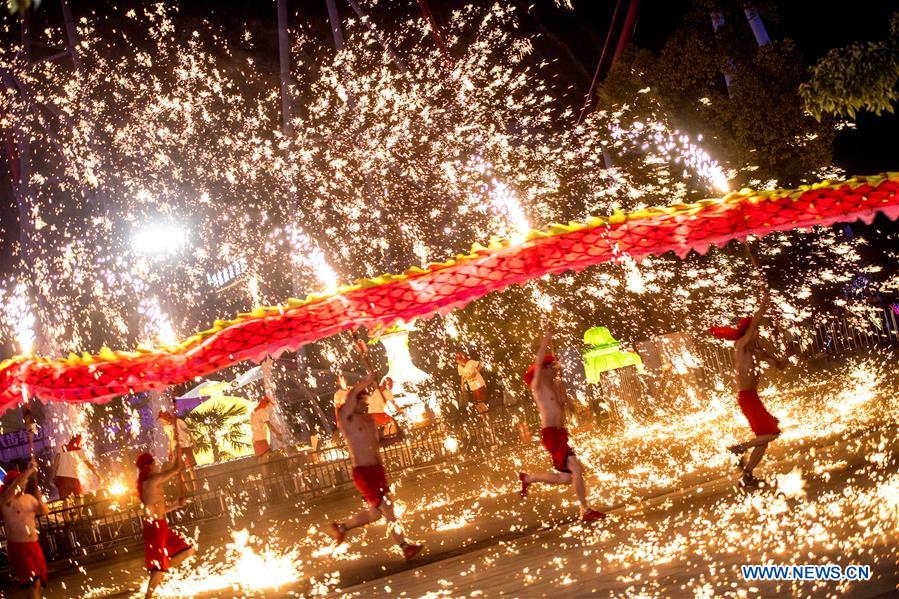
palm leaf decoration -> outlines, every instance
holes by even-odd
[[[211,452],[215,463],[234,458],[236,450],[249,448],[251,444],[247,441],[242,425],[247,415],[247,408],[237,405],[227,407],[217,406],[201,412],[194,411],[183,418],[195,442],[195,446],[199,452]]]

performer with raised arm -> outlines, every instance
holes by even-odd
[[[39,490],[34,495],[25,491],[29,478],[36,475],[37,469],[33,456],[28,469],[23,474],[13,469],[6,473],[0,492],[0,512],[6,532],[7,550],[11,576],[22,588],[26,597],[37,599],[42,596],[42,589],[47,583],[47,568],[45,558],[39,543],[36,517],[48,514],[50,508],[42,501]]]
[[[167,512],[185,506],[183,497],[173,504],[166,502],[163,484],[183,471],[184,464],[179,457],[168,469],[162,470],[155,464],[155,460],[151,454],[145,452],[138,457],[136,463],[138,474],[136,487],[138,495],[144,506],[143,536],[145,545],[145,563],[150,575],[146,592],[146,598],[150,599],[170,567],[175,567],[196,552],[182,537],[168,529]]]
[[[545,332],[538,349],[535,361],[524,374],[524,379],[530,388],[539,412],[542,426],[541,433],[542,443],[552,459],[553,465],[558,472],[545,472],[531,474],[520,472],[521,496],[526,497],[528,493],[528,487],[536,481],[551,484],[570,484],[574,487],[580,506],[580,514],[582,521],[587,523],[606,518],[604,513],[590,508],[588,503],[582,465],[568,444],[568,434],[564,426],[565,410],[573,407],[561,384],[556,378],[556,359],[549,350],[549,345],[552,338],[552,330],[550,326]]]
[[[61,449],[54,459],[52,466],[52,480],[57,489],[60,501],[72,496],[76,503],[81,503],[84,492],[81,477],[84,473],[81,467],[82,465],[93,473],[98,480],[102,479],[96,467],[87,459],[82,448],[82,434],[76,434]]]
[[[758,359],[762,358],[779,369],[783,368],[788,364],[785,358],[777,356],[772,346],[759,336],[759,326],[770,301],[767,285],[761,284],[757,310],[753,316],[741,318],[736,327],[712,327],[711,332],[716,338],[734,341],[734,373],[738,394],[737,401],[755,436],[752,440],[727,447],[730,451],[739,457],[739,468],[742,473],[742,484],[749,488],[756,488],[760,481],[753,476],[753,470],[760,462],[769,443],[779,436],[781,432],[778,425],[778,419],[771,415],[761,401],[757,391],[759,379],[758,366]],[[744,455],[750,448],[754,449],[747,460]],[[758,267],[754,257],[750,254],[753,264]]]
[[[357,514],[347,521],[332,523],[330,533],[337,544],[342,543],[348,530],[365,526],[384,517],[388,521],[391,535],[401,550],[406,560],[411,560],[421,551],[422,546],[407,542],[398,526],[389,494],[389,489],[384,468],[380,460],[377,426],[368,411],[367,401],[370,393],[370,387],[375,384],[374,378],[370,376],[349,390],[343,403],[335,406],[338,428],[345,440],[353,467],[352,473],[354,484],[368,505],[368,509]]]

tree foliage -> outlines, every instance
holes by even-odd
[[[801,84],[799,92],[806,109],[819,120],[829,115],[854,117],[859,110],[868,110],[878,115],[884,112],[893,113],[894,103],[899,97],[899,17],[899,12],[895,12],[891,18],[888,38],[884,40],[854,43],[842,48],[832,49],[814,65],[810,69],[811,76],[808,82]]]
[[[815,177],[817,171],[831,162],[831,148],[834,132],[830,122],[819,122],[807,114],[798,93],[803,71],[801,54],[792,39],[779,39],[759,48],[739,6],[723,5],[724,25],[716,35],[712,28],[710,15],[699,1],[658,53],[631,48],[600,88],[600,104],[607,106],[629,102],[636,90],[648,86],[675,123],[691,133],[704,133],[705,143],[716,158],[728,162],[738,173],[738,185],[748,184],[751,178],[762,184],[773,179],[786,186],[807,182]],[[729,88],[724,85],[723,72],[732,78]]]
[[[215,463],[235,457],[237,450],[251,447],[242,428],[242,423],[247,413],[246,407],[235,405],[225,408],[220,406],[201,412],[194,411],[187,415],[184,419],[195,442],[196,449],[201,452],[211,452]]]

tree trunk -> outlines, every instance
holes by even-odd
[[[724,26],[725,22],[723,13],[716,11],[711,11],[710,15],[714,32],[716,33],[716,37],[720,37],[719,31]],[[732,70],[732,59],[726,56],[725,61],[727,67],[723,73],[726,87],[729,95],[731,95],[731,85],[733,77]]]
[[[612,60],[609,67],[609,72],[613,69],[624,49],[630,41],[635,25],[639,7],[639,0],[631,0],[625,19]]]
[[[289,39],[287,31],[287,17],[286,0],[277,0],[278,43],[279,47],[280,75],[280,91],[282,107],[282,132],[285,137],[292,137],[290,89],[291,84],[290,67],[290,52]]]
[[[61,0],[61,5],[67,41],[67,49],[76,69],[80,68],[80,61],[76,49],[78,43],[77,34],[74,26],[69,0]]]
[[[336,5],[335,0],[326,0],[327,9],[333,37],[335,45],[335,49],[339,52],[343,50],[344,44],[341,25],[339,20],[339,16]]]
[[[418,0],[418,4],[421,12],[428,23],[435,41],[437,45],[443,54],[448,66],[452,68],[453,62],[452,57],[445,42],[441,31],[432,12],[427,0]]]
[[[744,12],[748,22],[752,30],[757,43],[759,47],[763,46],[771,42],[763,20],[755,7],[751,3],[744,6]]]

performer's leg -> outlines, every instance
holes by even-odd
[[[392,500],[391,502],[386,494],[378,509],[381,515],[388,521],[390,533],[395,542],[401,547],[405,545],[405,540],[400,530],[399,526],[395,525],[396,519],[393,507]]]
[[[544,472],[529,474],[525,473],[524,480],[525,484],[530,484],[534,482],[540,482],[550,484],[568,484],[572,481],[572,476],[570,473],[558,472]]]
[[[340,524],[345,530],[349,530],[367,525],[380,519],[382,515],[382,513],[378,507],[370,507],[366,510],[358,513],[348,520]],[[383,506],[383,500],[381,505]]]
[[[175,556],[170,559],[169,566],[171,568],[177,567],[181,563],[190,557],[195,554],[195,548],[190,546],[189,548],[179,553]]]
[[[34,581],[30,586],[25,589],[25,596],[31,599],[41,599],[42,582],[39,578],[34,580]]]
[[[150,577],[148,582],[146,594],[145,595],[146,599],[151,599],[154,595],[155,590],[161,582],[164,576],[164,572],[160,570],[155,570],[150,573]]]
[[[752,471],[760,462],[767,448],[768,444],[766,441],[764,444],[756,445],[750,455],[749,458],[744,467],[744,474],[752,475]]]
[[[774,434],[759,435],[746,442],[734,445],[728,448],[730,451],[738,455],[746,452],[750,448],[761,446],[765,446],[779,436],[779,432]]]
[[[581,464],[577,457],[573,455],[569,455],[566,464],[571,473],[571,480],[580,504],[582,514],[589,510],[586,497],[586,490],[583,475],[583,469]]]

